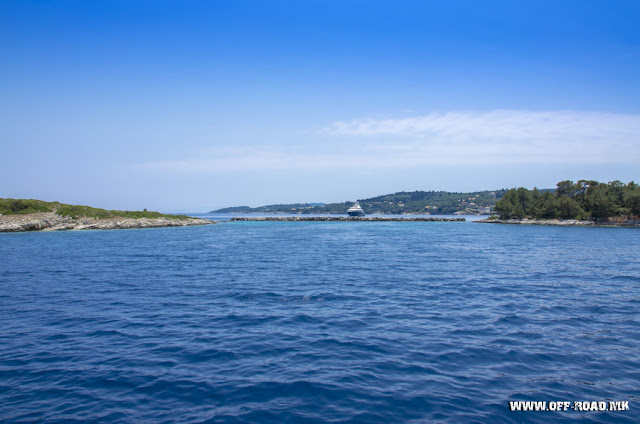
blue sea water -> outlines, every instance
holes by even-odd
[[[0,422],[286,423],[516,423],[580,422],[636,423],[640,416],[640,233],[637,229],[536,227],[437,222],[226,222],[204,227],[135,230],[0,234]],[[556,401],[629,401],[629,412],[510,412],[508,402],[517,400]]]

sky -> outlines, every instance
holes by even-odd
[[[438,1],[390,0],[205,0],[0,0],[0,197],[31,198],[114,209],[202,212],[229,206],[308,202],[341,202],[401,191],[426,190],[470,191],[518,187],[550,188],[560,180],[640,181],[640,2],[633,0]]]

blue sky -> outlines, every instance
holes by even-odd
[[[477,190],[524,186],[552,187],[561,179],[640,180],[640,1],[397,1],[353,0],[257,1],[134,0],[56,1],[1,0],[0,5],[0,140],[2,155],[0,197],[36,198],[111,208],[198,212],[226,206],[277,203],[346,201],[403,190]]]

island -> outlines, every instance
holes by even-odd
[[[85,206],[64,204],[59,202],[49,202],[32,199],[16,199],[0,198],[0,232],[52,231],[73,230],[97,230],[172,227],[176,227],[214,224],[214,221],[195,218],[184,215],[172,215],[149,211],[129,211],[107,210]]]
[[[255,213],[264,214],[346,214],[349,208],[358,203],[366,215],[429,215],[433,214],[440,215],[490,215],[498,199],[502,197],[507,189],[472,192],[422,191],[408,192],[404,191],[363,199],[358,199],[357,202],[349,201],[338,203],[307,203],[275,204],[256,207],[242,206],[230,207],[211,211],[211,213],[222,213],[245,214]]]
[[[494,209],[498,214],[476,223],[486,223],[532,225],[585,226],[615,226],[640,227],[640,186],[632,181],[626,184],[617,180],[607,183],[603,183],[593,180],[580,180],[576,182],[567,180],[557,183],[556,189],[546,190],[529,190],[523,187],[513,188],[505,192],[502,198],[498,200]]]

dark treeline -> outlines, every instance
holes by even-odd
[[[640,216],[640,186],[632,181],[626,184],[616,180],[607,184],[591,180],[580,180],[576,183],[569,180],[558,183],[555,192],[541,191],[537,189],[529,190],[521,187],[508,190],[495,206],[495,210],[502,218],[575,219],[594,219],[599,220],[618,217],[629,218]]]

